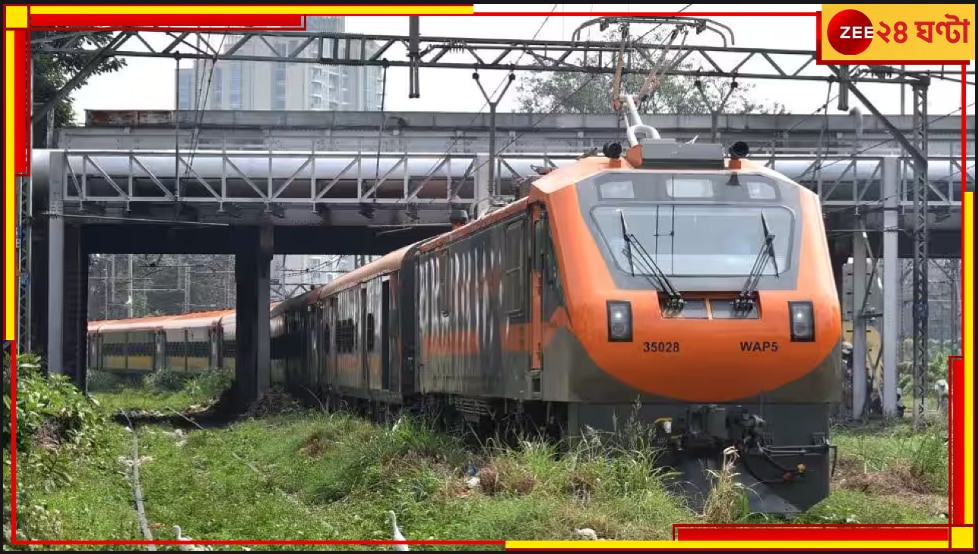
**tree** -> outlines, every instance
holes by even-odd
[[[650,98],[639,106],[639,112],[653,114],[706,115],[717,113],[753,114],[776,113],[787,113],[783,105],[777,103],[767,104],[751,98],[754,86],[746,83],[737,83],[731,79],[708,77],[697,79],[685,76],[659,77],[658,84]],[[532,75],[518,85],[519,100],[522,111],[533,113],[565,113],[588,114],[612,112],[611,94],[615,75],[560,72]],[[640,91],[653,66],[643,55],[632,55],[632,66],[627,66],[621,90],[633,94]],[[604,40],[615,43],[620,40],[617,31],[609,31]],[[652,61],[658,63],[661,53],[649,51]],[[588,57],[589,65],[597,65],[597,55]],[[686,62],[679,66],[687,70],[696,70]],[[666,59],[673,59],[679,50],[675,48]]]
[[[103,47],[112,40],[115,32],[99,32],[89,33],[79,40],[77,32],[41,31],[31,31],[32,57],[34,65],[33,98],[36,107],[43,106],[73,77],[88,63],[90,55],[83,53],[45,53],[43,48],[64,48],[73,43],[78,48],[88,45]],[[60,101],[54,109],[54,126],[59,128],[71,125],[73,117],[72,99],[70,95]],[[92,75],[96,75],[118,71],[127,64],[125,60],[115,57],[109,57],[98,64]],[[47,147],[46,134],[47,118],[37,118],[34,123],[34,132],[33,147],[38,148]],[[87,77],[78,86],[83,86],[88,82]]]

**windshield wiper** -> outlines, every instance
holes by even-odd
[[[757,300],[757,287],[769,260],[773,264],[776,278],[779,274],[774,246],[775,235],[770,232],[763,211],[760,216],[764,239],[761,248],[756,257],[754,264],[738,297],[734,302],[734,309],[738,311],[749,311],[754,307]]]
[[[639,266],[642,276],[647,278],[651,284],[667,295],[666,309],[670,311],[681,311],[685,303],[680,292],[676,289],[666,275],[659,267],[638,239],[628,231],[624,213],[620,210],[621,231],[625,244],[624,252],[629,262],[631,275],[636,276],[635,268],[636,262],[633,252],[633,248],[637,254],[638,262],[645,267]]]

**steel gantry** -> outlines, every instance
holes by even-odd
[[[611,74],[616,71],[617,53],[623,52],[625,74],[640,59],[650,61],[671,47],[629,38],[623,42],[533,40],[420,36],[414,19],[410,36],[293,32],[225,33],[232,39],[227,47],[217,51],[208,40],[191,40],[198,32],[161,32],[119,33],[103,48],[89,48],[85,33],[66,33],[63,41],[48,38],[31,43],[35,54],[88,54],[92,61],[110,56],[272,62],[357,66],[405,67],[412,68],[411,97],[418,96],[418,68],[434,68]],[[724,45],[684,45],[677,61],[660,75],[837,82],[841,83],[840,108],[847,102],[847,92],[852,92],[888,127],[913,159],[913,186],[916,214],[914,270],[914,370],[918,413],[923,404],[927,357],[926,286],[928,166],[925,150],[927,141],[926,93],[931,77],[955,81],[959,77],[973,81],[974,71],[945,75],[943,71],[923,70],[910,71],[886,66],[852,66],[845,68],[817,65],[815,51],[733,47]],[[887,83],[911,86],[914,92],[915,123],[912,139],[908,139],[873,106],[857,88],[858,83]],[[86,67],[57,94],[63,97],[92,70]],[[153,48],[145,36],[151,34],[168,36],[167,45]],[[32,120],[45,117],[54,105],[50,103],[32,115]],[[620,23],[621,18],[588,22]]]

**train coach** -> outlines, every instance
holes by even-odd
[[[284,301],[272,309],[274,380],[294,389],[309,389],[378,406],[435,409],[489,428],[509,421],[546,428],[554,437],[578,437],[587,428],[613,431],[635,413],[654,430],[654,439],[667,455],[662,462],[680,471],[688,494],[700,505],[710,486],[704,469],[715,468],[731,448],[740,456],[740,480],[751,489],[751,511],[790,514],[809,508],[828,496],[833,447],[829,440],[829,408],[841,395],[841,313],[818,196],[783,175],[748,161],[746,145],[734,145],[727,156],[720,145],[676,143],[659,139],[638,141],[635,132],[650,129],[637,123],[628,129],[630,148],[608,144],[602,156],[587,157],[538,178],[523,198],[439,236],[400,249],[301,296]],[[152,324],[170,328],[178,319]]]
[[[89,322],[87,331],[88,369],[129,376],[139,376],[163,369],[180,374],[198,374],[207,369],[234,369],[236,352],[235,343],[236,317],[233,309],[177,315],[154,316],[130,319]],[[272,324],[274,345],[281,340],[281,325]],[[279,303],[275,302],[270,307],[273,311]]]

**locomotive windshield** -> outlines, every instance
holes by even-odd
[[[630,232],[644,247],[664,274],[675,276],[747,276],[751,271],[765,238],[763,227],[757,223],[763,214],[773,235],[776,266],[782,270],[789,265],[790,241],[794,218],[790,210],[777,206],[698,204],[634,204],[604,204],[593,209],[592,214],[599,227],[602,236],[620,269],[630,273],[632,268],[621,231],[623,217]],[[762,275],[775,275],[774,264],[768,264]]]

